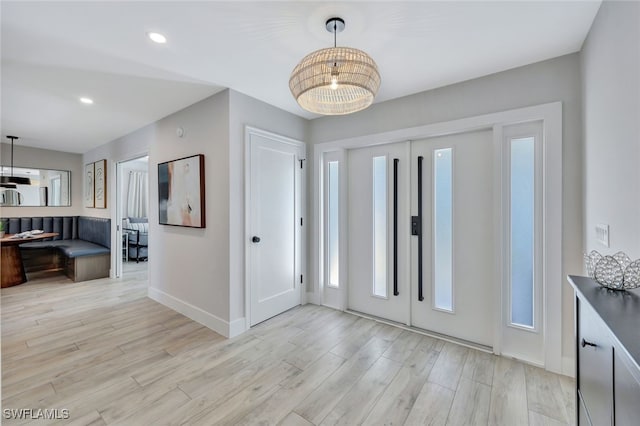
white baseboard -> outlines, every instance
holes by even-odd
[[[232,338],[239,335],[243,333],[247,330],[246,322],[246,318],[242,316],[242,318],[237,319],[230,322],[229,327],[229,335],[226,337]]]
[[[306,292],[305,295],[305,304],[307,304],[307,303],[319,305],[319,297],[318,293],[314,292]]]
[[[575,359],[572,357],[562,357],[562,374],[570,377],[575,378]]]
[[[186,302],[152,287],[148,287],[148,297],[182,314],[195,321],[228,338],[236,336],[245,331],[245,318],[241,318],[233,321],[231,323]]]

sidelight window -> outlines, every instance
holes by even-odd
[[[328,164],[327,212],[327,244],[329,277],[328,281],[328,285],[335,288],[339,287],[339,161],[330,161]]]
[[[511,139],[510,144],[510,260],[511,304],[511,323],[519,326],[534,327],[534,228],[535,206],[535,137],[525,137]]]

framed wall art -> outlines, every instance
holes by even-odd
[[[95,198],[95,208],[107,208],[107,161],[103,159],[95,162],[94,165]]]
[[[85,165],[84,178],[84,207],[92,208],[95,206],[94,191],[94,163]]]
[[[201,228],[205,228],[205,188],[204,165],[204,155],[200,154],[158,164],[159,224]]]

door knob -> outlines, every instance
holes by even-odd
[[[259,243],[261,239],[257,236],[253,236],[252,238],[252,242],[255,243]]]
[[[597,347],[597,344],[590,342],[587,341],[583,338],[581,341],[581,345],[584,349],[585,346],[588,346]]]

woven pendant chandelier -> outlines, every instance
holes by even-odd
[[[378,91],[380,84],[380,76],[375,61],[363,51],[353,48],[336,46],[336,34],[345,28],[344,20],[340,18],[332,18],[326,21],[326,29],[334,34],[334,47],[317,50],[306,56],[301,61],[294,69],[290,77],[289,86],[294,97],[301,107],[308,111],[324,115],[341,115],[348,114],[362,110],[371,105]]]

